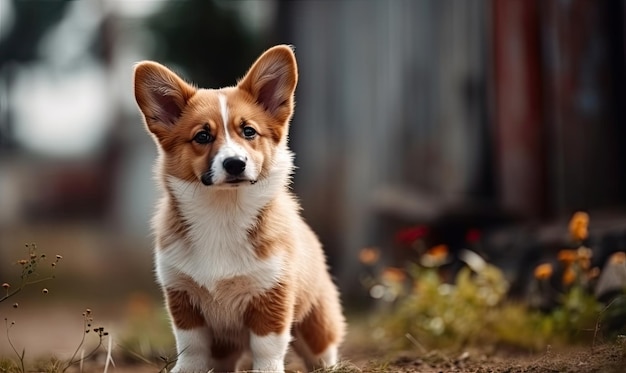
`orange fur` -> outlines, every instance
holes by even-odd
[[[199,89],[187,83],[165,67],[155,62],[141,62],[135,68],[135,96],[148,128],[159,148],[157,171],[163,194],[155,219],[157,276],[164,290],[180,353],[179,362],[172,372],[199,372],[209,368],[233,370],[238,355],[251,348],[255,367],[261,370],[281,370],[283,334],[293,330],[297,340],[294,344],[311,369],[336,362],[336,347],[342,342],[345,327],[337,290],[327,271],[324,254],[318,239],[299,214],[299,205],[288,189],[293,165],[287,145],[287,135],[294,104],[293,96],[297,80],[297,66],[292,50],[286,46],[277,46],[265,52],[236,86],[217,90]],[[226,167],[224,159],[234,155],[244,161],[245,171],[235,179],[230,175],[220,178]]]

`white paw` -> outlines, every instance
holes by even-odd
[[[323,352],[317,356],[317,364],[321,367],[331,367],[336,365],[338,361],[338,350],[336,345],[331,345]]]
[[[284,373],[284,361],[291,336],[289,332],[282,333],[282,334],[270,333],[264,336],[259,336],[251,333],[250,345],[253,359],[253,371],[266,372],[273,372]]]
[[[270,373],[268,372],[277,373],[284,373],[284,364],[283,360],[265,359],[261,359],[253,362],[253,371],[258,372],[263,372]]]
[[[206,363],[202,362],[198,362],[190,361],[190,359],[179,360],[169,373],[207,373],[212,369]]]
[[[208,337],[209,333],[206,327],[188,330],[184,330],[175,328],[178,355],[176,363],[170,373],[206,373],[210,371],[214,364],[208,353],[209,349],[209,342]]]

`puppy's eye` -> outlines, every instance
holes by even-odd
[[[249,126],[245,126],[242,131],[243,134],[246,139],[251,139],[255,137],[257,133],[255,129],[253,127]]]
[[[200,144],[206,144],[212,142],[214,139],[212,135],[208,132],[208,131],[204,130],[199,132],[194,136],[193,141]]]

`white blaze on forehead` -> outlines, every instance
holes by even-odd
[[[249,160],[249,155],[245,148],[240,145],[237,138],[233,139],[230,135],[229,130],[229,117],[230,115],[226,96],[220,93],[218,96],[219,105],[224,129],[224,144],[217,153],[211,165],[211,169],[213,174],[213,182],[218,184],[227,178],[227,174],[223,167],[223,163],[225,159],[236,156],[241,157],[247,161]],[[258,169],[252,162],[247,162],[244,175],[242,176],[251,180],[256,180],[258,177]]]
[[[221,114],[224,128],[225,132],[225,138],[227,142],[230,142],[230,136],[228,130],[228,123],[229,113],[227,103],[227,98],[223,94],[219,94],[218,96]]]

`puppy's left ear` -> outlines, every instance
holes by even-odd
[[[283,45],[279,45],[269,49],[260,56],[247,73],[238,84],[239,88],[248,92],[255,98],[256,102],[263,106],[263,108],[278,120],[284,122],[288,121],[293,111],[294,99],[294,93],[298,77],[296,60],[293,51],[289,46]]]

